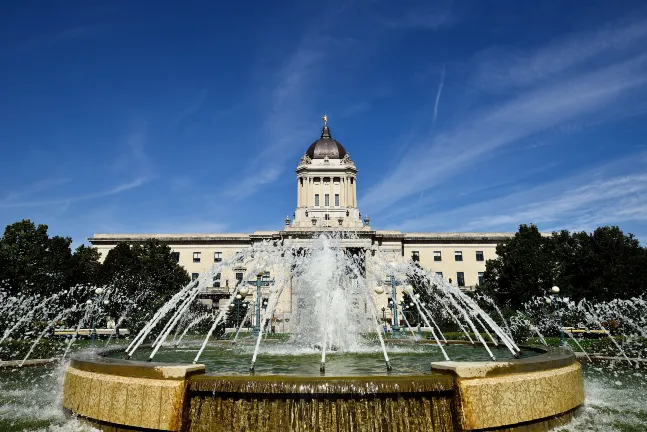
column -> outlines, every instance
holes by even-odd
[[[344,196],[345,194],[344,204],[346,207],[350,207],[348,191],[348,178],[346,175],[344,178]]]
[[[317,178],[319,178],[319,183],[317,188],[316,186],[316,192],[319,196],[319,206],[320,208],[323,207],[324,202],[323,199],[323,191],[324,187],[323,182],[323,177],[321,176]]]
[[[308,189],[309,187],[308,194],[308,204],[311,208],[314,204],[314,182],[312,177],[309,178]]]
[[[354,178],[352,187],[353,203],[353,207],[357,208],[356,195],[356,188],[357,190],[356,178]]]
[[[339,178],[339,182],[340,206],[341,208],[345,207],[344,198],[345,198],[344,189],[344,179],[341,175]]]
[[[302,204],[301,201],[301,195],[302,197],[301,191],[301,178],[299,177],[297,177],[297,208],[300,208]]]
[[[310,177],[306,177],[304,180],[305,186],[305,200],[304,198],[305,205],[306,207],[310,206]]]

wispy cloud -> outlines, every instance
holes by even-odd
[[[626,220],[640,220],[647,221],[647,213],[641,212],[647,204],[647,174],[634,174],[611,177],[566,190],[555,196],[510,208],[506,213],[490,213],[483,217],[477,218],[466,224],[466,229],[481,227],[513,226],[524,221],[543,224],[567,221],[568,225],[578,225],[593,220],[600,224],[608,222],[620,222]]]
[[[577,66],[596,59],[603,54],[617,55],[631,48],[641,49],[647,41],[647,20],[643,20],[631,22],[620,22],[611,27],[595,31],[582,32],[554,41],[538,50],[531,52],[509,52],[500,48],[490,49],[478,56],[478,62],[474,76],[474,81],[483,88],[490,89],[496,89],[527,86],[540,82],[545,82]]]
[[[444,84],[445,78],[445,74],[446,68],[444,64],[441,73],[440,80],[435,100],[434,107],[433,120],[433,124],[435,124],[437,119],[440,100]]]
[[[296,148],[302,147],[312,134],[311,129],[307,127],[313,117],[306,114],[310,109],[307,104],[311,99],[311,87],[318,76],[322,53],[314,46],[304,42],[287,61],[276,77],[276,84],[271,92],[270,101],[270,109],[263,127],[267,134],[267,143],[249,163],[252,172],[257,173],[253,176],[247,176],[241,181],[237,181],[227,188],[227,195],[240,199],[244,198],[254,193],[258,187],[275,181],[283,170],[286,163]]]
[[[361,101],[354,103],[350,104],[343,109],[339,114],[341,118],[348,118],[367,111],[371,108],[371,104],[367,101]]]
[[[236,178],[226,189],[225,195],[233,198],[242,199],[256,192],[258,188],[276,181],[284,171],[288,163],[293,164],[302,154],[305,145],[312,141],[313,130],[323,112],[315,112],[314,103],[326,84],[325,76],[335,64],[335,59],[339,59],[351,52],[355,53],[362,49],[355,39],[344,37],[337,38],[324,35],[320,27],[327,27],[325,16],[322,22],[318,23],[317,31],[310,31],[303,36],[295,50],[286,59],[274,74],[263,73],[263,78],[272,84],[270,94],[258,102],[259,106],[268,106],[263,125],[263,146],[247,164],[248,172],[255,172],[254,176],[245,175],[242,179]]]
[[[12,202],[22,198],[30,196],[50,190],[67,183],[70,182],[70,178],[45,178],[29,185],[19,190],[14,190],[3,197],[1,202]]]
[[[6,200],[0,201],[0,208],[33,207],[37,206],[60,205],[67,205],[81,201],[92,200],[118,194],[125,191],[139,187],[148,182],[150,178],[142,177],[129,182],[120,184],[109,189],[92,193],[73,196],[50,199],[29,201],[24,201]]]
[[[629,158],[623,158],[568,177],[490,200],[464,206],[446,212],[436,212],[424,218],[408,219],[400,226],[405,230],[424,230],[433,227],[460,231],[481,230],[514,230],[520,223],[536,223],[544,229],[589,229],[602,224],[616,224],[624,222],[647,222],[647,153]]]
[[[177,126],[181,124],[185,121],[189,119],[193,116],[198,113],[203,106],[207,98],[207,93],[204,89],[195,97],[193,101],[186,106],[175,118],[171,120],[171,125]]]
[[[71,193],[72,190],[82,190],[88,187],[85,181],[81,181],[70,178],[47,178],[36,182],[22,189],[11,192],[0,200],[0,208],[40,207],[45,206],[67,206],[79,202],[99,199],[118,194],[137,188],[149,182],[153,177],[151,165],[146,153],[145,148],[148,138],[147,127],[142,124],[126,136],[122,149],[116,156],[115,161],[103,169],[99,168],[93,172],[97,177],[118,178],[126,176],[132,178],[132,180],[120,182],[113,186],[103,186],[97,185],[95,191]],[[65,184],[68,193],[62,192],[65,196],[55,197],[55,191]]]
[[[618,103],[626,98],[634,96],[638,90],[644,90],[647,83],[647,54],[641,54],[613,62],[608,66],[588,69],[572,73],[568,77],[539,85],[519,93],[513,98],[474,110],[452,129],[433,134],[408,151],[385,178],[363,196],[360,203],[364,211],[377,212],[403,198],[435,186],[477,163],[481,164],[497,149],[564,123],[573,121],[586,115],[596,115],[603,121],[626,109],[626,105]],[[551,51],[545,47],[539,51]]]
[[[127,174],[137,173],[142,177],[152,177],[152,167],[145,148],[148,144],[148,124],[145,122],[140,122],[125,136],[124,144],[116,147],[121,149],[120,153],[116,156],[115,161],[112,165],[112,170],[116,173],[129,173]]]

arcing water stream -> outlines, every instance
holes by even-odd
[[[392,254],[378,253],[367,256],[350,253],[344,246],[349,234],[327,235],[322,234],[313,239],[306,250],[289,240],[265,242],[250,248],[228,261],[220,263],[193,283],[186,286],[156,312],[154,316],[135,337],[127,349],[127,358],[131,357],[154,329],[161,325],[162,329],[154,340],[149,360],[153,359],[169,335],[184,318],[197,297],[205,288],[214,275],[229,267],[245,268],[247,272],[243,280],[251,280],[260,272],[270,269],[275,277],[269,288],[268,306],[257,326],[255,349],[250,362],[250,369],[254,369],[267,323],[275,313],[280,302],[290,295],[296,308],[291,324],[292,344],[296,347],[317,347],[321,352],[321,371],[325,370],[326,350],[353,352],[364,348],[367,342],[363,335],[374,332],[382,348],[387,369],[390,368],[389,358],[377,317],[375,302],[386,301],[391,282],[399,287],[399,297],[407,293],[433,337],[446,360],[450,359],[442,346],[447,341],[433,317],[439,309],[454,310],[451,315],[464,330],[469,327],[494,361],[496,357],[480,333],[484,331],[495,346],[502,342],[515,357],[521,351],[507,333],[474,301],[458,289],[437,276]],[[240,293],[247,294],[247,286],[243,283],[236,287],[228,300],[213,318],[212,325],[194,359],[194,363],[199,361],[212,333],[225,317],[235,297]],[[425,297],[442,299],[441,303],[422,304],[420,293]],[[408,282],[413,279],[427,281],[414,289]],[[400,313],[406,323],[406,314]]]

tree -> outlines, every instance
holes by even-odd
[[[70,271],[70,280],[71,284],[97,284],[101,265],[99,261],[100,255],[96,248],[83,245],[80,245],[75,251],[71,258],[69,267]]]
[[[94,249],[82,247],[78,249],[79,255],[73,254],[70,248],[72,241],[70,237],[56,236],[49,238],[47,225],[36,225],[28,219],[6,226],[4,234],[0,241],[0,280],[4,280],[7,288],[12,294],[41,295],[46,297],[79,283],[88,283],[93,281],[94,275],[89,275],[79,280],[78,269],[74,267],[83,260],[86,267],[98,267],[98,254]]]
[[[560,287],[560,295],[574,300],[609,301],[616,298],[623,299],[642,295],[647,284],[647,251],[632,234],[626,235],[617,227],[599,227],[593,233],[579,232],[571,233],[567,231],[555,232],[550,236],[541,235],[535,225],[521,225],[518,232],[509,242],[497,246],[497,259],[487,261],[484,282],[479,291],[492,297],[498,303],[518,310],[522,304],[538,296],[546,295],[554,284]]]
[[[149,240],[141,244],[118,243],[108,254],[99,272],[99,281],[111,291],[110,302],[106,307],[109,314],[116,319],[125,316],[130,330],[135,331],[155,311],[170,299],[173,295],[190,281],[189,275],[172,257],[170,248],[156,240]]]
[[[623,299],[643,295],[647,282],[647,250],[641,246],[632,234],[626,235],[616,226],[598,228],[592,233],[578,232],[568,236],[566,231],[552,237],[557,242],[558,258],[560,262],[556,283],[562,290],[563,294],[577,301],[585,298],[592,301],[610,301],[616,298]]]
[[[542,236],[535,225],[520,225],[519,230],[511,240],[496,247],[497,259],[487,261],[483,285],[479,290],[493,298],[498,304],[517,309],[530,298],[542,295],[553,285],[555,272],[557,264],[554,254],[554,245],[549,237]]]
[[[29,220],[23,220],[7,226],[0,242],[0,254],[3,263],[2,272],[2,279],[6,281],[9,289],[12,294],[22,293],[27,294],[36,294],[43,289],[46,284],[48,266],[46,257],[49,243],[46,225],[36,225]]]

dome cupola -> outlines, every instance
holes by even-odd
[[[325,159],[326,157],[330,159],[342,159],[347,153],[343,146],[338,141],[334,140],[331,136],[329,127],[327,125],[327,117],[323,116],[324,124],[320,138],[311,144],[306,153],[310,159]]]

